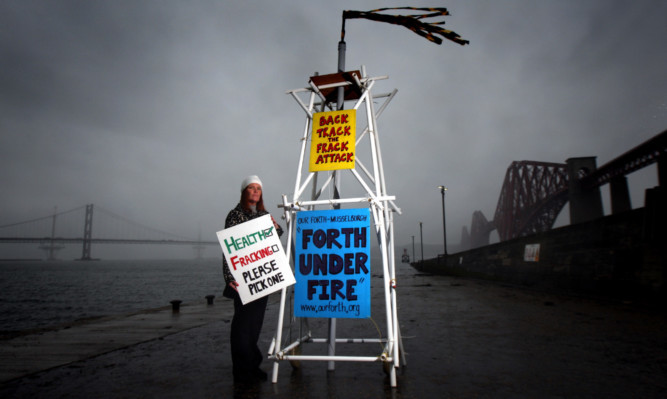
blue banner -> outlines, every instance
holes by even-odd
[[[370,260],[370,210],[366,208],[353,209],[306,211],[297,212],[295,247],[295,271],[296,279],[294,313],[296,317],[349,318],[370,318],[371,265]]]

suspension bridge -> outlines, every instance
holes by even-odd
[[[47,259],[54,260],[58,251],[64,248],[66,244],[82,244],[82,254],[80,260],[93,260],[91,253],[93,244],[148,244],[192,246],[199,258],[205,246],[216,246],[220,244],[216,241],[203,241],[200,236],[197,240],[166,232],[143,225],[98,206],[87,204],[70,210],[58,212],[57,209],[50,215],[0,226],[0,243],[36,243],[47,255]]]

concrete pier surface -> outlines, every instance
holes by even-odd
[[[398,386],[392,389],[381,363],[337,362],[335,371],[328,371],[326,362],[306,361],[297,368],[282,360],[276,384],[267,381],[241,386],[233,384],[229,342],[232,302],[218,296],[213,305],[182,303],[179,314],[173,314],[171,307],[129,315],[79,323],[60,330],[36,333],[0,341],[0,398],[418,398],[664,398],[667,391],[667,318],[665,313],[633,304],[547,293],[485,281],[428,275],[401,264],[397,280],[399,318],[407,363],[398,370]],[[338,319],[337,337],[360,338],[384,336],[385,328],[381,276],[373,276],[372,319]],[[279,295],[271,295],[260,345],[267,352],[277,324]],[[377,344],[337,344],[337,354],[363,355],[382,352]],[[319,337],[327,319],[309,319],[309,328]],[[305,344],[304,353],[327,353],[317,344]],[[284,332],[285,337],[300,335],[296,322]],[[270,373],[273,363],[265,359],[263,368]]]

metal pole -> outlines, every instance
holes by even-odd
[[[336,318],[329,318],[328,355],[330,356],[335,356],[336,332]],[[337,68],[339,73],[345,72],[345,58],[346,44],[342,37],[338,44],[338,64]],[[339,190],[340,184],[340,174],[338,171],[334,171],[334,188],[333,199],[341,199]],[[344,107],[344,87],[340,86],[337,90],[337,110],[342,110]],[[335,370],[335,362],[332,360],[328,362],[328,370],[331,371]],[[334,205],[334,209],[340,209],[340,204]]]
[[[420,235],[421,253],[421,261],[422,263],[424,259],[423,252],[423,243],[422,226],[422,222],[419,222],[420,228]]]
[[[442,195],[442,203],[443,225],[443,229],[444,249],[444,254],[447,255],[447,246],[446,231],[445,200],[445,191],[448,189],[443,185],[437,187],[441,189],[440,190]]]

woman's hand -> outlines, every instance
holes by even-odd
[[[280,227],[271,214],[271,219],[273,223],[275,228],[277,229],[281,228]]]
[[[230,281],[228,285],[236,291],[238,292],[238,288],[236,288],[240,285],[235,281]]]

